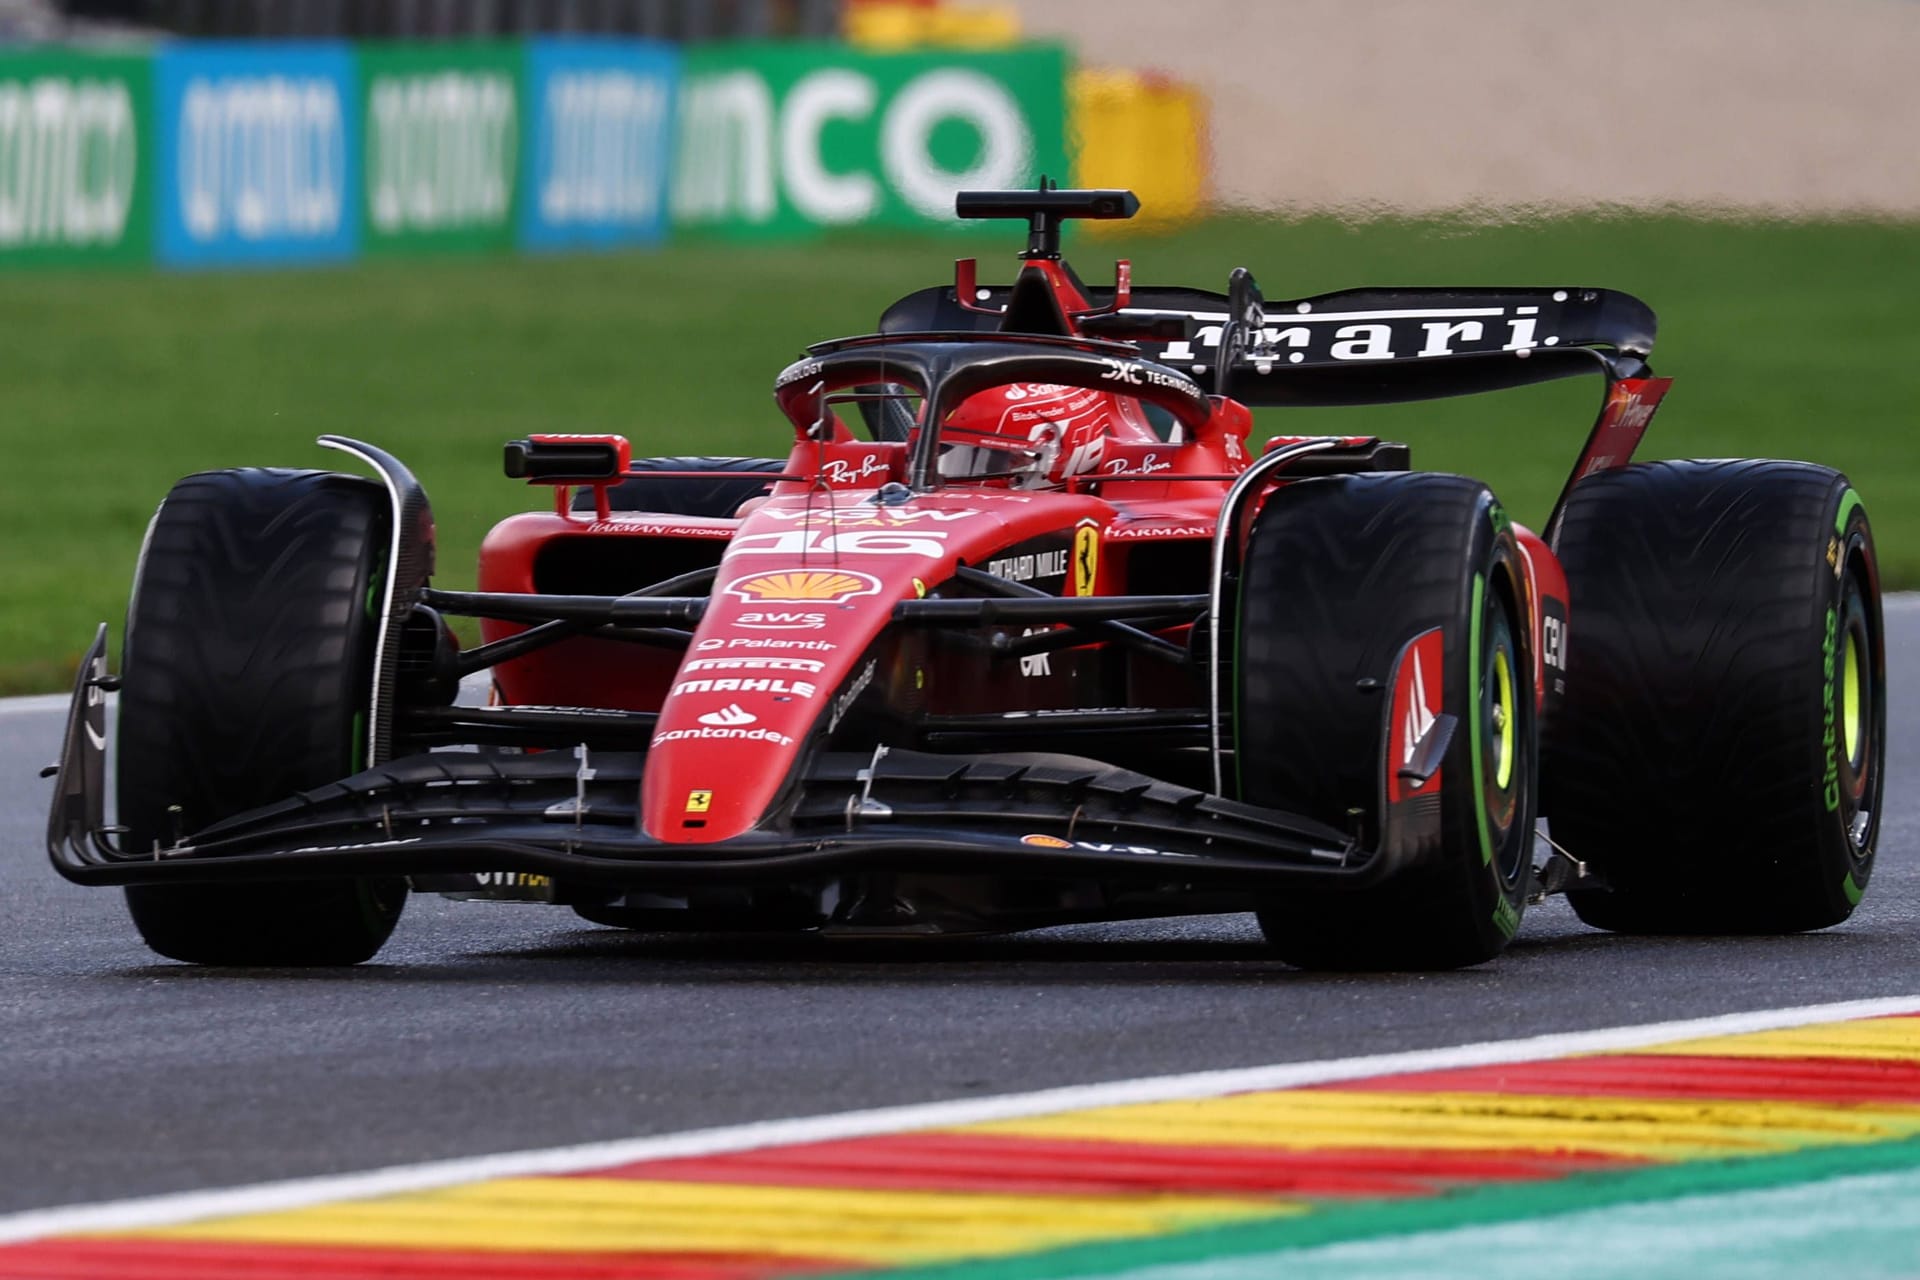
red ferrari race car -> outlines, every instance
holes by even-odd
[[[1223,294],[1183,288],[1084,285],[1058,253],[1062,219],[1130,217],[1131,192],[1049,190],[961,194],[962,217],[1026,219],[1029,239],[1012,286],[981,286],[974,265],[889,307],[876,334],[816,344],[774,382],[792,436],[783,458],[634,458],[618,435],[535,436],[506,445],[506,474],[553,489],[552,509],[509,517],[484,542],[476,592],[433,588],[434,528],[426,493],[404,465],[372,445],[325,437],[379,476],[242,468],[181,479],[154,517],[136,573],[121,674],[108,674],[104,625],[80,671],[49,823],[53,862],[73,881],[121,886],[146,943],[167,957],[212,964],[353,963],[381,947],[411,891],[556,903],[600,924],[634,928],[933,935],[1189,913],[1254,911],[1278,955],[1302,967],[1439,968],[1488,961],[1511,940],[1529,901],[1564,890],[1585,921],[1621,931],[1736,932],[1817,929],[1850,914],[1872,867],[1884,769],[1884,656],[1874,543],[1859,496],[1835,470],[1789,461],[1629,462],[1669,384],[1648,368],[1656,319],[1638,299],[1598,288],[1368,289],[1269,303],[1241,269]],[[1368,436],[1254,438],[1251,406],[1360,405],[1494,390],[1584,373],[1605,381],[1600,411],[1541,532],[1518,526],[1480,480],[1411,470],[1408,447]],[[106,818],[106,693],[117,688],[117,815]],[[479,618],[483,644],[462,649],[448,616]],[[460,699],[463,679],[491,671],[492,700]]]

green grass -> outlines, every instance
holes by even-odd
[[[992,241],[848,240],[781,250],[695,244],[619,257],[385,262],[326,272],[189,276],[46,273],[7,277],[0,412],[0,693],[58,688],[99,620],[118,622],[143,526],[174,477],[200,468],[250,464],[330,467],[344,460],[311,444],[317,433],[340,432],[377,442],[410,462],[436,501],[444,585],[470,584],[475,548],[494,519],[541,503],[541,495],[499,477],[500,442],[536,430],[611,430],[629,434],[638,451],[780,453],[789,439],[768,398],[772,376],[808,341],[869,329],[882,306],[910,288],[944,280],[955,252],[982,252],[986,279],[1006,277],[1016,235]],[[1365,284],[1596,284],[1635,292],[1656,306],[1664,325],[1655,367],[1678,380],[1646,442],[1645,455],[1802,457],[1847,469],[1870,504],[1890,585],[1920,586],[1920,473],[1909,431],[1920,382],[1911,298],[1920,293],[1920,224],[1734,224],[1658,218],[1570,220],[1488,229],[1451,224],[1223,221],[1153,239],[1080,238],[1074,256],[1084,276],[1097,281],[1116,247],[1130,249],[1139,281],[1223,285],[1229,266],[1246,263],[1276,298]],[[1377,433],[1413,442],[1417,464],[1484,475],[1522,520],[1543,519],[1592,418],[1598,381],[1387,409],[1262,413],[1262,429]]]

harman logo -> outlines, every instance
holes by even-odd
[[[727,586],[726,591],[742,600],[754,603],[843,603],[857,596],[879,594],[881,582],[869,574],[839,570],[796,570],[751,575],[736,579]]]
[[[738,703],[733,703],[720,710],[700,715],[697,720],[703,724],[722,727],[742,726],[756,723],[758,718],[740,707]]]

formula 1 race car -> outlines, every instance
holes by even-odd
[[[1650,371],[1655,316],[1632,296],[1595,288],[1366,289],[1273,303],[1238,269],[1224,294],[1169,287],[1087,287],[1059,257],[1062,219],[1131,217],[1129,191],[1034,191],[962,193],[961,217],[1026,219],[1030,238],[1012,286],[981,286],[973,264],[888,308],[876,334],[819,343],[775,380],[793,442],[783,458],[634,458],[618,435],[535,435],[506,445],[506,474],[553,490],[553,509],[509,517],[485,539],[476,592],[432,588],[435,531],[426,494],[405,465],[373,446],[326,436],[380,477],[250,468],[192,475],[176,484],[153,519],[135,576],[121,675],[108,675],[104,624],[79,673],[49,825],[54,864],[75,882],[123,885],[140,934],[161,955],[210,964],[352,964],[376,952],[411,892],[559,903],[593,922],[642,930],[810,930],[842,934],[961,933],[1192,913],[1254,911],[1278,955],[1307,968],[1442,968],[1484,962],[1507,946],[1529,901],[1563,890],[1588,923],[1631,933],[1818,929],[1846,918],[1869,880],[1884,776],[1884,653],[1874,544],[1860,499],[1842,474],[1803,462],[1629,462],[1669,384]],[[1479,480],[1410,470],[1407,447],[1365,435],[1252,439],[1252,407],[1381,403],[1484,391],[1591,372],[1605,379],[1603,404],[1543,531],[1521,528]],[[106,693],[117,689],[117,817],[105,817]],[[449,615],[481,619],[482,644],[462,649]],[[492,699],[460,698],[463,679],[491,671]]]

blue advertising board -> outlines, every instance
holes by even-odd
[[[667,229],[667,199],[679,57],[674,46],[649,40],[532,40],[527,49],[527,143],[521,204],[520,244],[537,251],[657,242]]]
[[[158,148],[157,253],[168,266],[275,264],[342,260],[356,255],[360,242],[359,97],[350,45],[327,42],[197,42],[163,46],[155,64]]]

